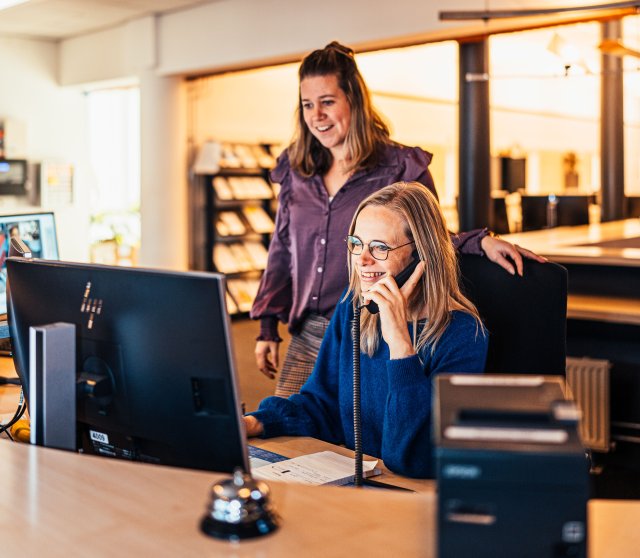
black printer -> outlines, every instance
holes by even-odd
[[[435,452],[438,487],[438,557],[443,558],[502,558],[547,558],[584,557],[586,552],[586,508],[588,497],[588,462],[577,432],[578,412],[571,401],[565,401],[564,378],[555,376],[459,375],[441,375],[436,378],[434,417]]]

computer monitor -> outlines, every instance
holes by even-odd
[[[11,258],[7,261],[10,293],[9,319],[16,369],[28,397],[33,386],[29,385],[29,327],[63,322],[76,325],[76,377],[82,386],[87,373],[94,374],[110,393],[99,397],[77,396],[77,449],[82,452],[174,466],[229,472],[237,466],[249,471],[247,449],[225,299],[225,277],[219,273],[178,272]]]
[[[54,214],[50,212],[24,214],[0,215],[0,321],[6,320],[6,262],[9,252],[9,239],[13,236],[17,236],[23,240],[32,251],[33,257],[54,260],[59,259],[55,220]]]

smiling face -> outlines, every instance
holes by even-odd
[[[383,242],[393,249],[410,241],[405,232],[402,221],[398,215],[385,207],[372,205],[364,208],[359,214],[352,234],[360,238],[366,246],[360,255],[351,254],[351,264],[359,279],[361,291],[367,291],[388,272],[394,277],[410,263],[414,245],[410,244],[389,252],[387,259],[383,261],[373,258],[370,253],[368,243],[374,240]]]
[[[301,108],[306,125],[310,131],[324,147],[330,150],[336,159],[342,158],[342,150],[351,120],[351,109],[347,98],[343,90],[338,86],[338,77],[334,74],[320,76],[313,76],[303,79],[300,84]]]

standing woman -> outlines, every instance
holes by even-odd
[[[271,179],[281,185],[275,233],[270,244],[268,262],[250,316],[261,321],[255,352],[258,369],[273,380],[279,366],[279,347],[278,322],[288,323],[292,338],[275,390],[276,395],[285,397],[298,392],[312,371],[324,333],[340,296],[348,282],[347,266],[339,255],[344,253],[344,241],[353,215],[360,202],[374,192],[396,181],[418,181],[436,195],[433,180],[428,168],[432,155],[417,147],[407,147],[392,141],[387,126],[372,105],[370,94],[356,64],[352,50],[333,41],[323,49],[314,51],[304,58],[299,69],[299,101],[294,139],[272,172]],[[483,254],[512,273],[522,274],[522,255],[537,258],[534,254],[493,237],[484,229],[452,236],[454,246],[463,253]]]

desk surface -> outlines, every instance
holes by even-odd
[[[628,220],[581,226],[565,227],[507,235],[502,237],[511,242],[518,244],[561,264],[579,266],[613,266],[627,269],[632,268],[640,270],[640,219],[628,219]],[[618,297],[599,294],[578,294],[569,292],[567,304],[567,317],[571,319],[635,325],[640,325],[640,292],[636,297],[622,296]],[[571,287],[571,271],[569,282]]]
[[[598,321],[603,322],[625,324],[637,326],[640,325],[640,299],[622,298],[598,295],[569,294],[567,301],[567,316],[569,319]]]
[[[207,504],[209,488],[221,475],[211,473],[125,462],[0,441],[0,542],[3,556],[45,556],[49,557],[88,556],[177,556],[283,557],[300,555],[341,557],[362,556],[434,556],[435,494],[329,487],[312,487],[271,483],[273,502],[282,518],[282,527],[270,536],[237,544],[215,540],[200,534],[198,526]]]
[[[563,227],[506,235],[502,237],[510,242],[521,245],[558,263],[577,263],[597,265],[614,265],[636,267],[640,267],[640,218],[596,224],[568,227]]]
[[[293,484],[271,483],[273,502],[282,518],[282,528],[269,536],[236,544],[215,540],[200,534],[198,526],[205,509],[211,484],[222,477],[218,474],[119,461],[0,441],[0,538],[3,556],[43,556],[66,558],[70,556],[199,556],[261,557],[314,556],[350,557],[354,555],[372,557],[385,556],[435,557],[435,523],[436,499],[434,490],[422,493],[331,487],[307,487]],[[617,558],[637,555],[640,544],[640,501],[595,501],[589,502],[589,558]]]

